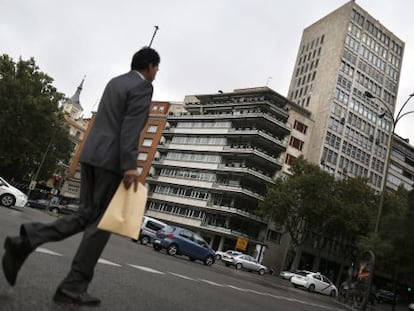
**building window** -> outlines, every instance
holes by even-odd
[[[157,131],[158,125],[149,125],[147,129],[147,133],[156,133]]]
[[[303,147],[304,142],[292,136],[291,137],[289,145],[301,151]]]
[[[273,230],[268,230],[267,235],[267,240],[274,242],[279,244],[281,239],[282,235],[281,233]]]
[[[142,173],[143,169],[143,168],[139,166],[137,168],[137,173],[139,177]]]
[[[289,154],[287,154],[285,159],[285,163],[288,165],[292,166],[294,162],[296,159],[297,158]]]
[[[154,105],[152,108],[152,111],[155,112],[158,110],[158,106]]]
[[[153,140],[154,139],[149,139],[147,138],[143,140],[142,145],[142,146],[147,147],[151,147]]]
[[[146,161],[148,156],[148,153],[144,152],[140,152],[138,155],[137,159],[142,161]]]
[[[307,128],[308,127],[304,124],[296,120],[294,122],[294,129],[295,129],[300,132],[304,134],[306,134]]]
[[[159,106],[159,110],[158,108],[159,112],[163,112],[165,107],[163,106]]]

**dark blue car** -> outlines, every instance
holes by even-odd
[[[172,256],[177,255],[181,255],[188,256],[191,261],[199,260],[208,266],[214,264],[215,260],[215,254],[214,250],[210,248],[205,240],[197,234],[187,229],[174,226],[169,226],[157,231],[153,245],[154,249],[158,251],[162,249],[166,250],[168,254]]]

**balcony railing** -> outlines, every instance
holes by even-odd
[[[199,114],[181,113],[177,113],[173,115],[168,115],[168,120],[179,120],[184,118],[187,119],[205,119],[209,120],[214,119],[214,120],[219,119],[228,119],[251,118],[263,118],[274,123],[279,125],[279,126],[288,130],[292,130],[290,124],[285,122],[282,120],[276,117],[264,112],[256,112],[230,111],[232,112],[227,112],[207,114]]]
[[[255,192],[251,190],[244,188],[239,187],[241,186],[231,186],[218,183],[213,183],[212,188],[216,189],[229,191],[234,192],[242,193],[246,195],[250,196],[258,200],[263,200],[264,197],[258,193]]]
[[[243,173],[247,173],[251,174],[268,182],[273,184],[274,182],[270,175],[265,174],[263,171],[255,169],[256,168],[244,166],[244,164],[236,163],[230,163],[226,164],[224,163],[218,165],[218,169],[225,171],[238,172]]]

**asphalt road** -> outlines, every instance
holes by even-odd
[[[288,311],[345,310],[333,298],[293,288],[288,281],[269,275],[262,276],[244,271],[240,271],[217,264],[207,268],[200,262],[191,262],[185,257],[172,257],[163,252],[156,252],[149,246],[136,244],[125,238],[112,236],[96,268],[94,279],[89,288],[90,293],[103,299],[101,306],[94,309],[105,310],[137,310],[158,311],[162,310],[183,311],[213,310],[218,311],[246,311],[259,310]],[[62,305],[53,302],[51,298],[58,284],[68,271],[81,235],[76,235],[63,241],[43,245],[30,256],[21,270],[15,287],[9,287],[4,277],[0,272],[0,310],[10,311],[25,310],[35,311],[52,310],[82,310],[91,308]],[[6,235],[16,235],[21,223],[33,221],[53,221],[54,217],[34,209],[11,209],[0,207],[0,243],[2,244]],[[0,257],[5,252],[1,246]]]

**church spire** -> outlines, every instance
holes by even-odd
[[[80,104],[80,94],[82,90],[84,81],[86,77],[86,75],[85,75],[82,80],[75,93],[69,100],[68,102],[77,107],[83,110],[82,106]]]

